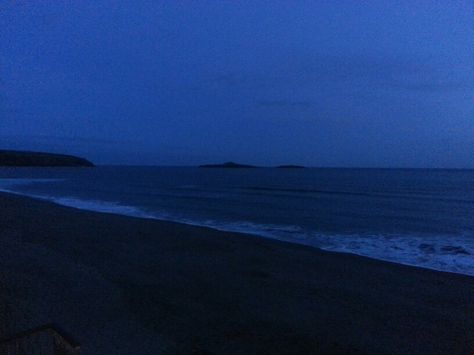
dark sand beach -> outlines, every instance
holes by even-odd
[[[244,235],[173,223],[81,211],[27,198],[1,193],[0,198],[0,240],[1,332],[6,336],[21,330],[51,322],[59,324],[82,344],[82,354],[304,354],[319,353],[408,354],[473,354],[474,348],[474,278],[399,265],[351,255],[325,252],[312,248]]]

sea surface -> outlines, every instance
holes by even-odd
[[[220,230],[252,233],[260,236],[313,246],[327,250],[351,253],[394,262],[445,271],[474,275],[474,170],[348,169],[207,169],[188,167],[99,167],[91,169],[81,168],[0,168],[0,190],[46,199],[64,205],[88,210],[173,221],[215,228]]]

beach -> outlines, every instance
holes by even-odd
[[[51,322],[59,324],[81,344],[83,354],[304,354],[312,353],[413,354],[471,354],[474,350],[474,277],[400,265],[349,254],[326,252],[315,248],[252,236],[169,222],[85,211],[0,192],[0,304],[3,336]]]

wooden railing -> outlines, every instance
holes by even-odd
[[[38,355],[78,355],[80,351],[80,345],[56,325],[52,324],[49,324],[31,329],[14,335],[6,339],[0,340],[0,355],[27,355],[31,354]]]

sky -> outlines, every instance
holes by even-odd
[[[166,165],[190,165],[228,161],[265,165],[288,164],[328,167],[413,167],[474,168],[474,1],[224,1],[0,0],[0,149],[20,149],[59,152],[84,156],[99,164]]]

